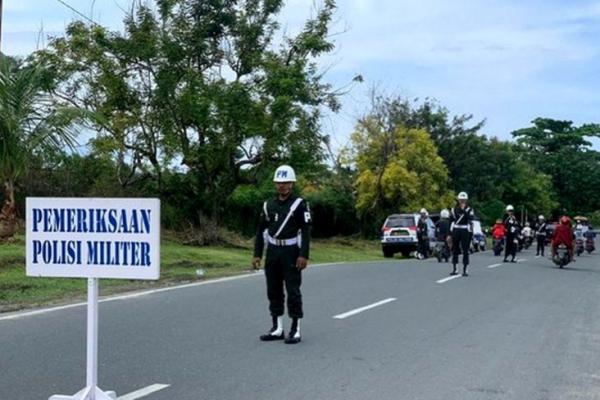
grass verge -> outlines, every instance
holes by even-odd
[[[201,247],[185,246],[172,239],[164,238],[161,245],[161,277],[159,281],[102,280],[102,295],[106,295],[179,283],[218,278],[249,272],[252,253],[251,241],[246,241],[243,246],[229,247]],[[84,298],[86,285],[84,279],[50,278],[33,278],[25,276],[25,242],[23,236],[18,236],[14,242],[0,244],[0,312],[14,311],[25,308],[67,302]],[[311,246],[311,263],[345,262],[378,260],[383,258],[378,242],[341,238],[324,240],[314,240]],[[198,278],[196,272],[199,268],[204,270],[204,278]]]

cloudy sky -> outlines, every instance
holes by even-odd
[[[600,122],[600,0],[339,0],[334,25],[336,52],[320,62],[328,69],[327,79],[337,87],[345,85],[358,73],[366,80],[343,99],[344,108],[340,114],[327,116],[323,128],[333,136],[335,145],[344,145],[356,119],[369,108],[368,92],[373,86],[389,94],[436,98],[455,114],[472,113],[478,119],[487,119],[485,134],[508,139],[512,130],[529,125],[532,119],[539,116],[573,120],[577,123]],[[47,35],[58,35],[76,15],[57,0],[4,0],[4,13],[2,50],[10,55],[23,55],[45,45]],[[131,0],[64,0],[99,23],[115,29],[120,27],[121,17]],[[289,0],[281,19],[287,32],[294,32],[313,11],[314,0]]]

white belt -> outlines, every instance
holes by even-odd
[[[267,239],[270,244],[277,246],[293,246],[298,244],[298,238],[296,237],[288,239],[278,239],[274,238],[269,235],[267,235]]]
[[[467,225],[454,225],[454,228],[465,229],[469,229],[469,226]]]

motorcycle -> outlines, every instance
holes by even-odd
[[[560,268],[562,269],[563,268],[571,262],[571,258],[569,252],[567,248],[564,244],[562,244],[556,249],[556,254],[553,260],[556,265]]]
[[[443,262],[448,262],[450,257],[450,249],[448,245],[445,241],[440,241],[438,242],[437,242],[433,251],[436,258],[437,258],[438,262],[442,262],[443,259],[445,261]]]
[[[587,238],[586,241],[585,249],[588,254],[590,254],[595,250],[595,246],[594,239],[592,238]]]
[[[527,236],[529,237],[525,237],[524,242],[524,248],[527,249],[531,246],[533,242],[533,237],[531,236]]]
[[[583,235],[581,232],[576,232],[576,245],[575,243],[576,248],[575,249],[577,256],[579,256],[584,253],[585,249],[585,245]]]
[[[474,252],[485,251],[486,249],[486,240],[485,235],[481,234],[474,234],[473,236],[472,243],[474,251]]]
[[[503,238],[501,239],[494,239],[493,244],[493,252],[495,256],[500,256],[502,252],[504,249],[504,240]]]
[[[520,232],[519,232],[514,241],[517,251],[517,252],[521,252],[523,250],[524,246],[524,237],[522,233]]]

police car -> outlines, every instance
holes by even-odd
[[[381,244],[384,257],[389,258],[393,257],[397,253],[401,253],[404,257],[409,257],[411,253],[417,250],[418,243],[417,234],[417,226],[420,215],[417,213],[409,213],[405,214],[393,214],[387,217],[382,227],[381,236]],[[428,222],[430,239],[435,235],[435,227],[433,219],[437,216],[430,215]],[[433,244],[431,241],[430,246]]]

